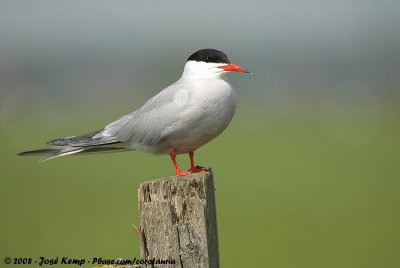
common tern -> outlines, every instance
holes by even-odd
[[[46,143],[56,147],[44,149],[22,152],[20,156],[37,155],[43,155],[48,156],[45,160],[68,155],[123,151],[130,150],[139,150],[155,154],[169,154],[174,165],[178,176],[183,176],[193,173],[202,172],[206,169],[197,167],[194,162],[194,151],[200,147],[218,136],[229,124],[235,112],[236,106],[236,97],[234,89],[225,75],[230,72],[251,73],[246,69],[230,61],[225,53],[214,49],[202,49],[192,54],[186,62],[182,76],[177,81],[160,92],[149,100],[140,108],[132,113],[128,114],[109,124],[102,129],[82,135],[63,138],[52,140]],[[186,172],[180,169],[176,160],[176,155],[189,153],[191,168]]]

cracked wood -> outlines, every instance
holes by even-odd
[[[146,182],[140,185],[138,193],[139,204],[139,213],[141,228],[141,259],[175,259],[175,265],[165,265],[161,267],[202,268],[219,268],[219,261],[217,228],[213,175],[210,171],[181,177],[173,176]]]

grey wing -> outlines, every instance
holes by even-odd
[[[111,138],[124,142],[128,142],[132,144],[145,145],[154,145],[163,141],[170,133],[179,128],[182,122],[182,111],[174,100],[176,94],[181,88],[176,84],[175,84],[165,89],[145,103],[140,109],[128,115],[122,117],[118,120],[106,126],[104,130],[94,137]]]
[[[114,137],[99,137],[95,138],[96,135],[105,130],[100,130],[92,132],[82,135],[78,136],[74,136],[52,140],[46,143],[48,144],[58,146],[63,146],[82,147],[86,147],[102,145],[108,145],[117,143],[121,143],[122,142]]]

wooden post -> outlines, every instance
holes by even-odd
[[[163,260],[174,260],[176,264],[159,265],[155,264],[154,267],[207,268],[219,268],[218,242],[216,212],[213,177],[212,172],[204,172],[181,177],[175,176],[168,177],[142,183],[138,191],[138,201],[141,230],[141,259],[146,260],[158,259]],[[145,267],[153,267],[151,264]]]

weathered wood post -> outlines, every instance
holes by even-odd
[[[208,268],[219,268],[218,242],[214,185],[212,172],[203,172],[182,177],[174,176],[168,177],[142,183],[138,191],[138,201],[141,230],[141,259],[148,260],[154,259],[175,260],[175,265],[153,265],[157,267]],[[145,267],[153,267],[151,264]]]

